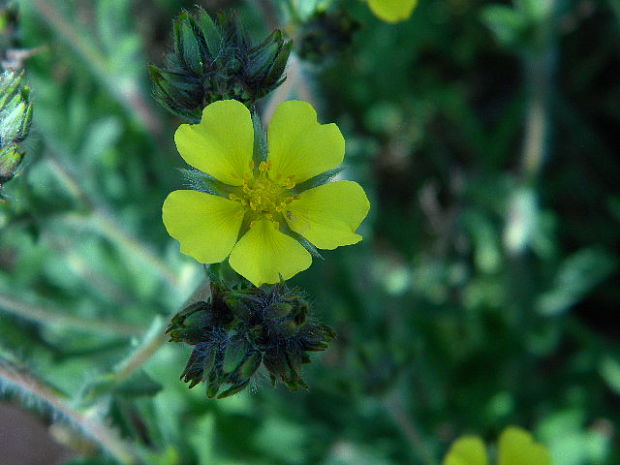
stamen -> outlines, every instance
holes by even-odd
[[[286,188],[291,189],[294,187],[295,187],[296,183],[294,181],[294,176],[290,176],[286,178],[285,185]]]
[[[245,173],[241,186],[233,193],[228,195],[229,199],[240,203],[244,211],[244,215],[249,215],[250,227],[254,226],[256,221],[264,218],[274,224],[277,229],[288,204],[298,196],[291,197],[287,190],[295,186],[292,176],[288,176],[284,181],[280,175],[273,178],[268,174],[273,165],[268,161],[262,161],[258,166],[258,170],[254,171],[254,162],[250,160],[250,167],[253,172]]]

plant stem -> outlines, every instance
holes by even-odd
[[[554,22],[556,15],[557,0],[546,0],[549,4],[549,16],[539,24],[535,32],[538,47],[524,59],[524,70],[528,94],[528,106],[526,115],[524,143],[522,160],[523,166],[523,171],[526,181],[535,180],[541,171],[547,151],[548,129],[549,101],[556,54]]]
[[[39,401],[66,420],[79,433],[93,440],[106,452],[123,465],[132,465],[141,463],[136,452],[118,436],[115,431],[87,416],[71,407],[67,398],[47,383],[35,377],[24,369],[0,358],[0,382],[10,389],[12,388],[18,393],[26,398],[34,398]]]
[[[168,339],[168,337],[165,333],[165,326],[162,319],[158,318],[151,326],[140,345],[125,359],[118,363],[114,371],[115,384],[122,382],[130,376],[149,360]]]
[[[140,345],[124,359],[119,362],[113,371],[114,383],[117,384],[128,378],[145,364],[169,338],[165,333],[165,322],[159,317],[151,326]],[[192,294],[185,302],[181,308],[185,308],[190,303],[200,300],[206,300],[210,294],[209,281],[206,277]]]
[[[427,442],[424,439],[418,430],[416,424],[406,411],[402,402],[397,393],[392,393],[384,398],[384,404],[388,412],[396,425],[409,444],[414,455],[423,463],[427,465],[436,465],[436,462]]]
[[[157,271],[168,284],[175,288],[180,288],[180,283],[175,273],[153,251],[127,232],[110,212],[110,210],[95,199],[82,187],[77,177],[71,173],[69,168],[53,152],[48,150],[47,154],[54,172],[73,196],[91,210],[89,216],[71,216],[74,220],[89,225],[111,241],[122,247],[124,251],[135,256],[148,266]]]
[[[62,16],[55,7],[46,0],[34,0],[34,4],[40,16],[61,38],[69,46],[89,65],[95,77],[101,80],[104,85],[117,100],[132,114],[136,116],[137,120],[155,136],[160,136],[162,125],[139,90],[140,88],[134,80],[129,80],[122,76],[110,74],[110,65],[107,59],[93,44],[90,40],[78,31],[68,22]]]
[[[4,310],[24,318],[38,323],[61,326],[72,329],[93,332],[117,334],[127,336],[134,336],[140,333],[140,328],[136,326],[111,321],[93,320],[87,320],[70,315],[64,314],[57,310],[22,302],[0,293],[0,309]]]
[[[158,272],[168,283],[171,287],[180,288],[180,283],[175,273],[169,268],[167,264],[163,261],[148,247],[127,232],[110,213],[100,208],[98,208],[92,211],[91,223],[107,238],[123,247],[126,252],[131,253],[139,258],[146,264],[150,266]]]
[[[75,274],[81,278],[81,280],[94,288],[110,303],[119,307],[124,307],[136,303],[136,299],[114,282],[110,280],[108,276],[100,273],[93,269],[88,259],[73,249],[73,244],[65,237],[61,238],[55,237],[46,230],[42,235],[46,243],[58,253],[62,255],[69,269]]]

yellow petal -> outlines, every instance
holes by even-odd
[[[310,104],[302,101],[287,101],[278,106],[270,123],[268,133],[269,154],[268,159],[272,167],[270,174],[272,179],[284,181],[290,179],[296,184],[322,173],[335,168],[341,164],[344,158],[345,146],[344,138],[336,125],[332,123],[322,125],[318,123],[316,112]]]
[[[237,240],[239,231],[243,218],[243,210],[240,204],[224,198],[200,192],[188,190],[178,190],[169,194],[163,205],[163,221],[169,234],[180,242],[180,248],[181,252],[191,256],[201,263],[215,263],[223,261],[229,254]]]
[[[516,427],[508,427],[502,433],[499,440],[499,460],[498,465],[551,465],[551,460],[549,452],[547,448],[541,444],[534,442],[531,434],[524,430]]]
[[[478,436],[464,436],[456,441],[451,447],[442,464],[443,465],[487,465],[487,457],[483,441]]]
[[[298,199],[291,202],[285,212],[286,221],[292,230],[302,235],[318,248],[323,249],[333,249],[339,246],[355,244],[363,238],[354,232],[366,216],[369,210],[369,202],[361,186],[353,181],[338,181],[313,188],[301,193]]]
[[[381,19],[387,22],[394,23],[408,19],[417,5],[417,0],[369,0],[369,5],[374,14]]]
[[[245,235],[239,241],[234,248],[229,259],[230,264],[235,271],[257,286],[265,283],[272,284],[280,281],[280,276],[285,280],[306,269],[311,265],[311,256],[303,246],[291,237],[280,232],[273,222],[264,219],[256,221]]]
[[[226,184],[237,186],[242,184],[243,176],[250,171],[250,163],[252,159],[254,131],[250,111],[241,103],[234,100],[222,100],[209,105],[203,110],[201,122],[195,125],[183,124],[177,130],[174,137],[177,148],[183,159],[190,165]]]

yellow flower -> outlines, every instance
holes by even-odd
[[[272,284],[291,277],[311,266],[311,255],[293,236],[298,234],[320,249],[334,249],[339,246],[355,244],[363,238],[354,232],[369,212],[369,202],[361,186],[352,181],[338,181],[299,191],[300,184],[342,164],[346,144],[336,124],[319,124],[315,110],[307,102],[291,101],[282,103],[276,110],[268,131],[268,158],[256,167],[253,160],[254,132],[250,112],[242,103],[232,100],[214,102],[204,109],[200,123],[195,125],[182,124],[174,134],[177,149],[185,161],[221,183],[223,196],[188,190],[173,191],[163,204],[163,220],[169,234],[180,242],[181,251],[206,264],[218,263],[228,258],[232,268],[256,286],[266,283]]]
[[[517,427],[508,427],[501,434],[499,441],[497,465],[551,465],[551,459],[547,447],[533,441],[531,434]],[[478,436],[464,436],[455,442],[444,459],[442,465],[488,465],[484,442]]]
[[[369,6],[373,13],[379,18],[387,22],[394,23],[403,21],[409,18],[417,5],[418,0],[368,0]]]

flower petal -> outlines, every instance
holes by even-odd
[[[417,0],[369,0],[369,6],[375,15],[386,22],[396,23],[408,19],[417,5]]]
[[[297,200],[292,201],[285,212],[287,223],[292,230],[302,235],[318,248],[323,249],[334,249],[339,246],[355,244],[363,238],[354,232],[367,215],[370,205],[362,187],[357,183],[350,181],[340,181],[322,185],[302,192]]]
[[[217,263],[222,261],[228,256],[237,240],[243,217],[243,209],[239,203],[220,197],[200,192],[188,190],[178,190],[169,194],[163,205],[163,221],[169,234],[180,242],[180,251],[191,256],[201,263]]]
[[[487,465],[488,462],[484,443],[478,436],[465,436],[458,439],[451,447],[448,453],[444,459],[441,465]]]
[[[207,106],[203,111],[200,123],[195,125],[183,124],[177,130],[174,137],[177,148],[181,156],[188,164],[212,176],[223,183],[236,186],[241,185],[244,174],[250,172],[250,164],[253,154],[254,131],[250,111],[241,103],[234,100],[224,100],[215,102]]]
[[[257,287],[264,283],[272,284],[280,281],[280,276],[285,280],[306,269],[311,265],[311,256],[301,244],[291,237],[280,232],[273,222],[264,219],[256,221],[245,235],[241,238],[232,251],[229,261],[233,269]]]
[[[551,460],[549,452],[547,448],[541,444],[535,442],[530,433],[522,429],[515,427],[508,427],[502,433],[499,440],[499,458],[498,465],[551,465]]]
[[[268,159],[271,165],[270,177],[276,180],[292,180],[296,185],[314,176],[335,168],[341,164],[344,158],[345,146],[344,138],[335,123],[321,125],[317,122],[317,113],[309,103],[300,101],[287,101],[278,106],[270,123],[268,133],[269,154]]]

